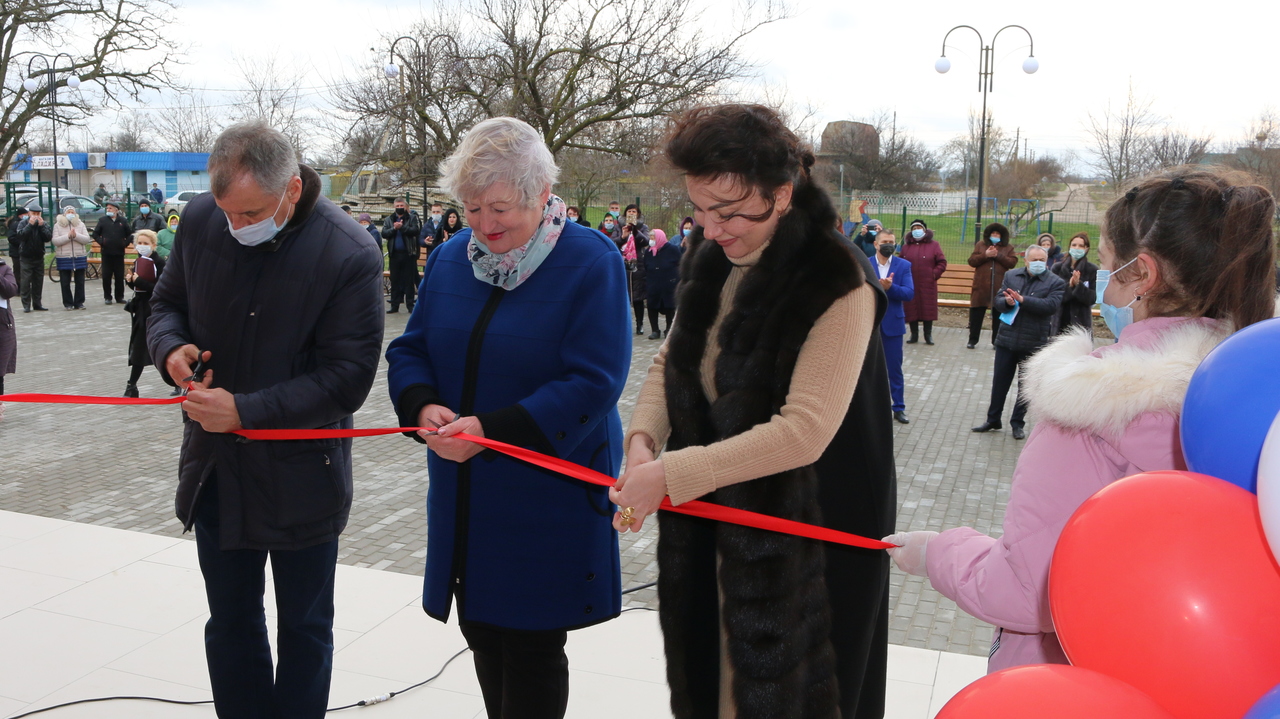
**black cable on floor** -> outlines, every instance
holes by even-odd
[[[214,700],[187,701],[145,696],[110,696],[76,700],[46,707],[11,716],[7,719],[21,719],[57,709],[84,704],[123,700],[147,701],[188,706],[212,704]],[[464,648],[449,658],[436,673],[427,679],[400,690],[343,706],[327,709],[327,713],[340,711],[352,708],[369,706],[387,701],[397,696],[430,683],[442,675],[450,664],[470,649]],[[623,590],[623,595],[639,591],[656,585],[657,581]],[[621,610],[620,614],[638,610],[658,611],[652,607],[636,606]]]

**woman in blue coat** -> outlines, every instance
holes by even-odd
[[[469,226],[431,253],[425,269],[420,298],[403,334],[387,350],[390,393],[403,426],[440,428],[414,435],[428,445],[428,546],[423,604],[427,614],[444,622],[456,602],[460,626],[472,650],[489,717],[562,717],[567,703],[568,665],[564,652],[567,631],[609,620],[621,611],[619,546],[606,488],[587,485],[482,449],[453,435],[463,432],[525,447],[617,477],[622,457],[622,431],[617,406],[630,365],[629,299],[623,261],[612,241],[601,233],[566,221],[566,204],[550,192],[558,170],[538,131],[514,118],[492,118],[474,126],[442,168],[442,186],[465,204]]]
[[[643,251],[642,261],[645,269],[648,315],[652,333],[648,339],[655,340],[666,336],[670,328],[676,307],[676,289],[679,279],[679,268],[683,250],[678,245],[669,242],[664,232],[660,229],[652,229],[653,240],[648,248]],[[665,318],[665,325],[660,335],[658,329],[658,318],[660,313]]]

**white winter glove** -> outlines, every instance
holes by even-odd
[[[927,578],[926,552],[929,541],[938,536],[939,532],[929,531],[914,531],[894,534],[883,538],[882,541],[900,546],[886,550],[899,569],[908,574]]]

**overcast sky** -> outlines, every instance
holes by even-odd
[[[1212,134],[1218,142],[1235,141],[1265,106],[1280,107],[1275,35],[1280,13],[1274,0],[1241,0],[1227,4],[1140,2],[1136,0],[1029,2],[986,0],[979,2],[858,2],[854,0],[794,0],[795,17],[760,30],[743,49],[758,63],[764,83],[786,87],[791,102],[816,109],[819,129],[825,121],[862,118],[880,109],[897,112],[898,124],[935,148],[965,130],[967,113],[980,107],[981,95],[977,90],[978,38],[968,30],[956,31],[947,42],[952,71],[942,76],[933,69],[946,30],[961,23],[975,26],[988,42],[1002,25],[1020,23],[1032,33],[1041,70],[1029,76],[1020,67],[1028,52],[1026,35],[1014,28],[1002,33],[996,46],[994,88],[989,101],[997,123],[1011,132],[1018,128],[1036,152],[1085,151],[1085,112],[1101,113],[1110,103],[1123,103],[1130,80],[1139,94],[1155,99],[1154,109],[1186,132]],[[205,98],[211,104],[227,103],[240,80],[235,61],[264,57],[274,51],[302,74],[302,84],[321,98],[324,86],[347,76],[372,57],[369,47],[380,44],[380,35],[410,24],[434,5],[422,0],[178,0],[177,21],[165,30],[170,38],[191,49],[178,75],[191,86],[210,89]],[[735,1],[706,0],[711,10],[701,14],[700,22],[730,24]]]

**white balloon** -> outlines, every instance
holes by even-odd
[[[939,73],[944,74],[948,72],[951,67],[951,61],[944,56],[937,59],[935,63],[935,70]]]
[[[1257,496],[1260,515],[1265,535],[1271,548],[1272,553],[1280,562],[1280,414],[1272,424],[1264,443],[1259,462],[1257,480]]]

